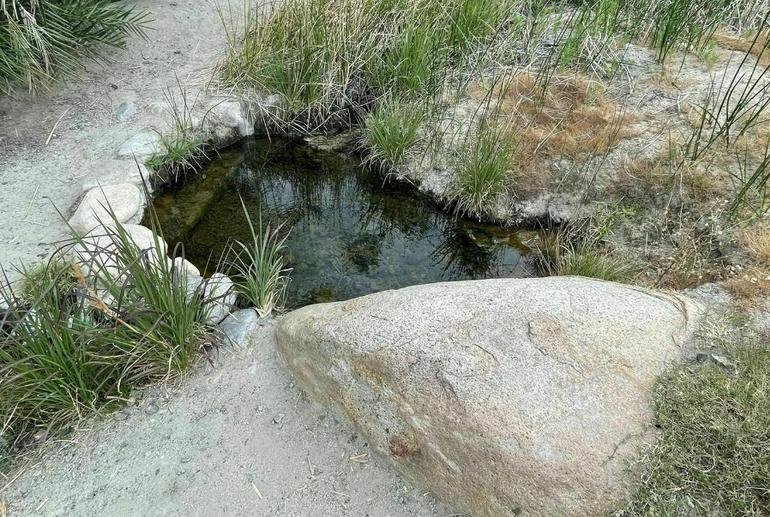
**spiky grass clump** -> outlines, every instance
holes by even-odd
[[[760,516],[770,514],[770,427],[770,349],[767,345],[767,336],[745,338],[720,346],[728,350],[716,353],[720,360],[709,359],[698,365],[681,367],[658,381],[654,402],[655,417],[661,434],[655,446],[648,451],[642,463],[644,467],[640,488],[630,504],[618,516],[688,515]]]
[[[619,256],[607,250],[596,247],[584,242],[579,243],[561,242],[545,244],[538,248],[541,271],[548,276],[580,276],[618,282],[630,282],[638,271],[637,267],[627,258]]]
[[[30,91],[44,87],[56,76],[71,76],[80,68],[80,58],[103,59],[105,47],[123,47],[128,36],[143,37],[148,21],[147,11],[113,5],[105,0],[11,0],[0,4],[0,82],[9,87],[17,83],[25,83]]]
[[[160,137],[160,144],[162,149],[147,160],[146,164],[158,173],[161,181],[168,182],[176,182],[183,178],[190,173],[199,170],[209,158],[211,151],[209,144],[202,132],[197,126],[193,115],[193,111],[197,102],[197,96],[190,102],[186,91],[177,78],[177,85],[178,93],[170,88],[164,92],[167,110],[171,118],[170,130],[166,132],[157,131]]]
[[[205,301],[199,287],[189,288],[185,273],[174,271],[165,254],[165,247],[157,233],[153,233],[153,245],[141,249],[122,225],[115,221],[103,229],[103,235],[77,238],[44,267],[21,269],[25,287],[19,295],[6,285],[1,295],[8,305],[0,320],[0,410],[4,416],[3,433],[22,443],[30,432],[40,429],[55,431],[88,414],[117,404],[135,387],[166,379],[190,368],[202,350],[206,315]]]
[[[397,100],[390,102],[383,102],[371,113],[367,116],[364,127],[365,135],[365,141],[369,154],[368,158],[371,162],[379,164],[387,170],[397,171],[401,167],[418,140],[418,131],[425,117],[425,108],[419,105],[409,104]]]
[[[501,131],[490,128],[481,128],[474,136],[472,140],[457,152],[456,160],[457,186],[454,196],[458,212],[462,214],[481,216],[498,195],[506,190],[514,147],[514,143]]]
[[[578,223],[553,229],[549,229],[542,231],[536,249],[536,265],[542,274],[548,276],[581,276],[625,283],[631,282],[639,271],[639,265],[635,260],[610,249],[606,243],[607,238],[611,235],[618,221],[629,216],[629,209],[620,205],[612,205],[600,210],[592,216]]]
[[[287,270],[282,252],[288,235],[281,235],[281,227],[271,228],[269,224],[263,225],[261,213],[255,225],[243,200],[240,199],[251,235],[251,241],[247,243],[236,241],[229,246],[229,253],[233,279],[238,293],[263,317],[283,307],[286,285],[288,281]]]

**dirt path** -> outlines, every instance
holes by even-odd
[[[8,506],[9,516],[183,516],[204,515],[237,516],[444,516],[452,514],[429,497],[408,486],[371,456],[367,444],[348,426],[337,421],[334,415],[303,397],[276,355],[272,326],[259,327],[251,344],[238,351],[220,353],[216,367],[204,366],[165,395],[156,389],[140,401],[89,430],[76,433],[67,444],[47,452],[40,462],[24,469],[20,475],[1,496]]]
[[[0,94],[0,222],[0,265],[5,266],[44,258],[52,249],[51,243],[67,236],[67,228],[55,208],[68,215],[82,193],[81,184],[85,176],[99,175],[101,160],[111,159],[122,142],[142,128],[151,126],[164,127],[164,88],[175,87],[177,76],[193,96],[211,75],[211,68],[218,60],[224,47],[219,19],[213,3],[200,0],[132,0],[131,4],[150,11],[153,19],[147,40],[133,39],[128,42],[127,49],[108,52],[114,62],[103,66],[91,62],[80,76],[68,84],[55,84],[50,92],[33,99],[22,91],[14,98]],[[136,113],[126,118],[118,113],[129,114],[134,107]]]

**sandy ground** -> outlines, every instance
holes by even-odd
[[[52,243],[67,236],[67,228],[56,209],[69,216],[82,193],[82,178],[94,169],[95,161],[112,158],[122,142],[144,127],[164,128],[164,89],[177,86],[176,77],[193,96],[208,81],[224,47],[219,19],[213,3],[202,0],[137,0],[130,3],[150,11],[153,19],[147,40],[131,39],[124,50],[109,52],[113,62],[102,65],[88,62],[83,73],[69,83],[52,85],[51,91],[32,98],[22,90],[12,97],[0,95],[0,240],[0,264],[6,268],[21,261],[30,262],[47,256],[52,250]],[[136,115],[122,121],[118,121],[117,112],[122,103],[134,103]]]
[[[51,446],[38,462],[31,463],[0,496],[8,506],[8,516],[184,516],[205,515],[238,516],[374,516],[449,516],[453,513],[435,502],[432,497],[410,487],[370,455],[367,445],[347,424],[340,423],[333,414],[310,401],[295,386],[276,354],[272,326],[260,327],[251,345],[238,350],[220,352],[215,367],[204,364],[198,371],[169,390],[151,389],[142,399],[113,416],[93,424],[94,429],[77,432],[66,444]]]

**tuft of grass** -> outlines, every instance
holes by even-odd
[[[690,515],[758,516],[770,513],[770,431],[770,349],[767,345],[767,336],[747,336],[730,343],[719,343],[718,362],[711,355],[702,363],[679,368],[659,380],[654,396],[654,413],[660,433],[659,441],[644,455],[640,487],[628,506],[616,515],[623,516]]]
[[[145,164],[157,172],[162,181],[169,182],[176,182],[187,175],[200,169],[209,158],[210,150],[207,141],[195,123],[193,115],[193,110],[197,102],[197,97],[190,102],[186,91],[177,77],[178,95],[170,88],[164,91],[164,97],[171,120],[171,129],[166,133],[155,130],[159,133],[162,150],[149,158]]]
[[[511,139],[504,136],[502,130],[486,127],[480,129],[465,146],[458,150],[455,158],[456,162],[457,186],[454,196],[457,212],[463,214],[468,214],[481,217],[485,210],[489,208],[498,195],[506,190],[511,168],[511,159],[514,148],[514,144]]]
[[[536,250],[537,255],[536,264],[541,273],[547,276],[580,276],[601,279],[609,281],[626,283],[631,282],[638,272],[638,266],[627,257],[621,256],[590,240],[568,238],[565,232],[558,232],[542,235]]]
[[[631,258],[610,249],[607,240],[612,234],[619,221],[631,217],[635,214],[636,208],[617,204],[608,206],[599,210],[592,216],[578,223],[554,229],[548,229],[541,232],[539,242],[536,247],[535,264],[541,274],[548,276],[581,276],[617,282],[630,283],[639,272],[639,264]]]
[[[396,100],[394,101],[380,103],[376,109],[369,114],[365,120],[365,143],[369,153],[368,160],[378,164],[387,170],[397,171],[403,164],[409,153],[417,143],[419,129],[425,117],[425,108],[414,104],[409,104]]]
[[[507,119],[506,125],[515,129],[518,144],[516,156],[521,166],[530,166],[539,158],[554,156],[585,158],[590,155],[601,155],[616,146],[621,139],[630,133],[627,127],[634,122],[634,117],[620,109],[617,104],[605,96],[599,84],[580,77],[553,76],[545,87],[537,84],[537,77],[527,73],[518,73],[490,92],[497,103],[496,110]],[[468,90],[475,99],[487,93],[475,82]]]
[[[143,37],[149,21],[148,11],[115,5],[105,0],[11,0],[0,4],[0,81],[7,89],[19,83],[25,84],[30,91],[35,91],[48,87],[54,77],[71,77],[81,68],[80,58],[105,60],[105,47],[124,47],[126,38],[132,36]]]
[[[288,234],[281,236],[281,226],[271,229],[269,224],[263,225],[261,213],[255,225],[242,198],[241,203],[251,235],[251,241],[247,243],[236,241],[230,244],[228,248],[229,261],[236,290],[262,317],[282,308],[288,279],[288,270],[282,253]]]
[[[0,297],[7,302],[9,308],[0,314],[0,413],[4,415],[2,434],[21,446],[34,431],[58,432],[89,414],[116,406],[136,387],[165,380],[189,369],[203,351],[207,308],[200,286],[190,286],[185,272],[174,271],[156,225],[151,245],[137,243],[120,223],[114,220],[103,226],[101,234],[77,237],[59,250],[48,264],[20,269],[24,287],[18,294],[10,285],[0,286]]]

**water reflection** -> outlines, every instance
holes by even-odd
[[[293,270],[288,294],[290,306],[342,299],[381,290],[437,281],[506,276],[525,276],[527,272],[521,253],[525,250],[514,233],[500,228],[457,219],[439,210],[427,199],[398,183],[388,182],[358,166],[356,162],[334,153],[315,150],[297,140],[254,140],[235,150],[225,153],[197,178],[180,188],[160,196],[154,203],[168,240],[185,244],[188,259],[200,267],[205,267],[211,255],[218,258],[229,238],[248,240],[249,235],[238,197],[242,196],[254,221],[262,215],[263,224],[283,224],[289,235],[287,242],[287,258]]]

